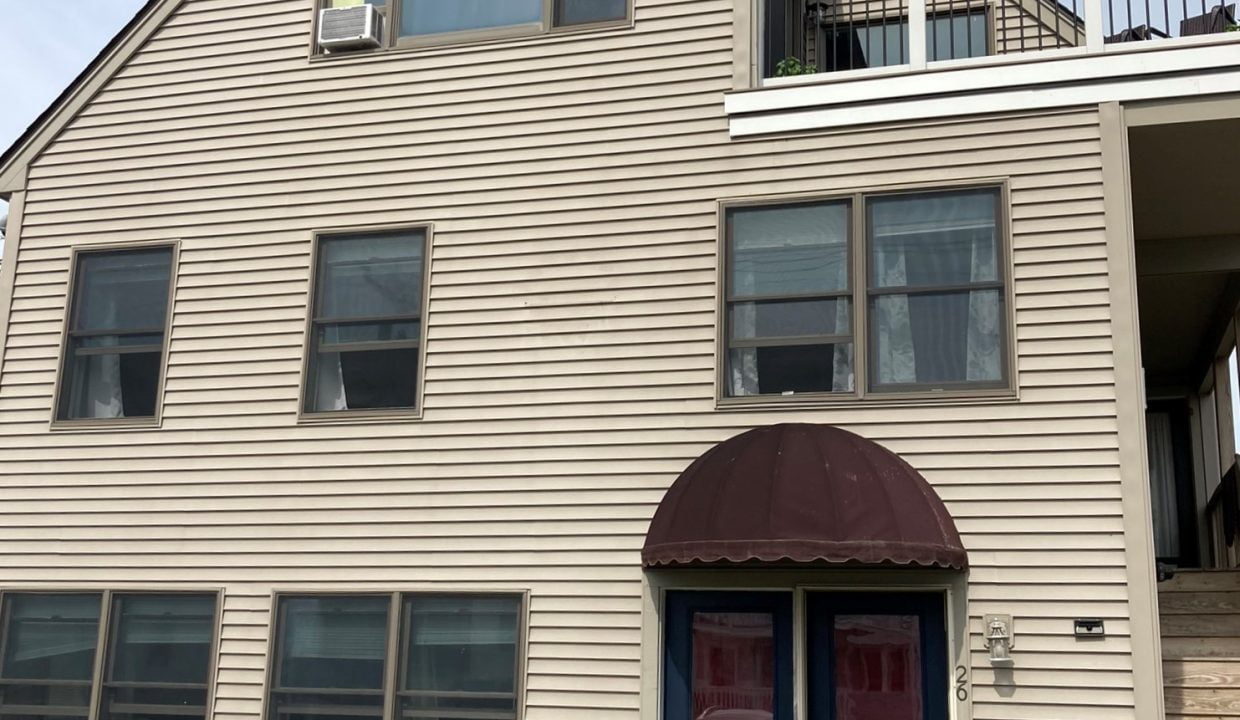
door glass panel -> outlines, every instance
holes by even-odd
[[[921,631],[919,617],[915,615],[837,615],[834,622],[833,637],[835,650],[836,720],[922,720],[924,716],[923,700]]]
[[[693,614],[692,631],[692,682],[693,718],[697,720],[772,720],[775,702],[775,631],[773,614],[767,613],[726,612],[698,612]]]

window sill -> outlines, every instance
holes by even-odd
[[[157,429],[161,427],[161,418],[157,417],[100,419],[60,420],[53,420],[50,425],[49,430],[59,432],[84,431],[117,431],[128,430]]]
[[[811,393],[784,396],[762,395],[757,396],[716,398],[716,409],[722,411],[743,411],[793,407],[804,408],[874,407],[908,407],[993,404],[1011,404],[1019,402],[1019,393],[1011,389],[992,390],[925,392],[850,394],[837,394]]]
[[[499,44],[530,43],[529,41],[544,40],[630,30],[635,27],[632,18],[621,22],[607,22],[528,32],[491,32],[443,35],[436,39],[432,36],[415,36],[421,39],[408,39],[395,45],[371,49],[331,54],[313,48],[308,59],[310,63],[341,62],[348,60],[365,60],[416,53],[424,54],[440,50],[465,50]]]
[[[422,419],[422,409],[404,408],[390,409],[333,411],[312,413],[300,412],[297,419],[298,424],[307,425],[338,424],[367,424],[385,422],[418,421]]]

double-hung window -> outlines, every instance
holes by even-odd
[[[174,251],[170,245],[153,248],[81,251],[76,256],[56,418],[60,421],[96,420],[130,418],[152,418],[157,415],[166,342],[166,332]]]
[[[318,237],[315,282],[303,410],[307,413],[388,410],[415,411],[421,358],[423,302],[428,234],[423,228],[398,232],[324,236]]]
[[[515,720],[518,716],[524,598],[521,594],[483,594],[396,593],[345,595],[281,595],[278,600],[268,720],[313,720],[324,716],[359,718],[418,718],[476,720]]]
[[[0,603],[0,718],[7,720],[46,720],[72,718],[84,720],[191,720],[205,717],[216,622],[217,595],[204,593],[68,593],[6,592]]]
[[[1000,187],[859,195],[833,200],[761,205],[736,205],[726,209],[723,393],[726,397],[781,396],[848,396],[1007,390],[1008,386],[1005,256]]]
[[[334,8],[368,4],[376,6],[383,19],[382,43],[386,46],[422,45],[544,33],[551,30],[628,23],[631,0],[450,0],[326,0],[321,7]]]

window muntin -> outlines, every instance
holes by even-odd
[[[1001,387],[1005,386],[1004,285],[1000,272],[999,190],[992,188],[876,196],[867,200],[867,248],[869,275],[870,389],[938,389],[956,387]]]
[[[279,597],[268,720],[320,720],[324,717],[384,718],[386,707],[393,707],[396,717],[513,719],[517,718],[523,599],[519,594],[458,593],[397,593],[380,595],[283,595]],[[399,628],[391,620],[399,612]],[[396,684],[386,682],[390,672]]]
[[[724,397],[876,394],[902,392],[1001,390],[1008,389],[1008,355],[1001,188],[986,187],[854,196],[850,199],[730,207],[725,210],[722,390]],[[865,340],[866,367],[854,366],[854,336],[858,331]],[[862,258],[854,259],[852,231],[854,222],[859,230]],[[853,262],[866,268],[860,283],[850,281]],[[865,206],[855,219],[850,208]]]
[[[0,659],[0,709],[3,715],[19,714],[26,718],[86,718],[89,711],[101,609],[101,594],[63,594],[13,593],[5,595],[0,614],[0,645],[4,651]]]
[[[57,420],[87,420],[154,417],[157,411],[171,282],[173,249],[168,247],[81,252],[77,255],[57,414]]]
[[[852,391],[853,385],[852,299],[849,244],[851,208],[847,200],[774,206],[739,207],[728,210],[727,328],[728,336],[727,378],[730,396]]]
[[[422,300],[425,280],[426,232],[422,229],[390,233],[319,237],[317,267],[304,410],[309,413],[386,409],[416,409],[422,328]]]
[[[93,697],[99,693],[98,720],[188,720],[205,717],[216,616],[217,595],[201,593],[60,593],[4,592],[0,612],[0,717],[39,718],[88,718]],[[103,668],[97,668],[95,658],[104,657]]]
[[[621,24],[628,21],[631,0],[451,0],[390,0],[320,0],[322,8],[337,8],[368,4],[376,6],[382,18],[381,40],[384,46],[391,47],[406,44],[423,45],[432,43],[541,33],[556,29]]]

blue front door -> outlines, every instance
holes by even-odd
[[[807,720],[947,720],[948,701],[947,647],[942,593],[806,592],[803,628],[792,618],[793,592],[676,591],[668,593],[665,611],[666,648],[663,699],[664,720],[793,720],[793,637],[804,632],[806,648]]]

